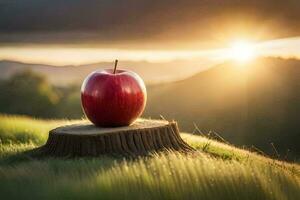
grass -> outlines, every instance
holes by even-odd
[[[34,160],[21,152],[32,149],[44,143],[49,130],[57,126],[75,122],[65,120],[47,121],[23,117],[0,115],[0,189],[1,199],[116,199],[238,199],[300,199],[300,169],[299,165],[271,159],[263,156],[203,137],[184,133],[181,136],[190,144],[200,151],[187,155],[169,152],[131,160],[119,159],[108,157],[66,160],[53,158],[40,160]]]

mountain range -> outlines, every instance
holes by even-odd
[[[279,153],[282,157],[290,154],[294,158],[300,155],[299,141],[300,137],[300,125],[299,121],[300,105],[300,61],[295,59],[265,58],[260,58],[246,64],[231,62],[216,65],[211,67],[202,63],[172,62],[161,64],[142,62],[121,62],[120,66],[125,66],[141,75],[147,84],[148,97],[146,109],[143,116],[154,118],[163,117],[170,120],[174,119],[178,122],[181,130],[200,134],[207,133],[217,134],[230,143],[238,145],[254,146],[269,154]],[[19,71],[29,69],[46,76],[55,85],[67,85],[71,83],[76,84],[74,93],[71,97],[72,101],[63,106],[69,108],[62,111],[64,118],[81,117],[79,85],[86,75],[94,70],[113,65],[110,63],[102,63],[80,66],[70,66],[56,67],[52,66],[27,64],[3,60],[0,64],[0,78],[4,79]]]
[[[190,132],[195,131],[195,127],[204,133],[212,131],[221,136],[228,141],[234,144],[251,146],[253,144],[258,148],[260,148],[269,153],[274,153],[274,149],[271,144],[272,143],[280,153],[285,155],[288,149],[294,153],[300,154],[299,139],[300,141],[300,125],[299,121],[300,105],[300,61],[292,59],[262,58],[247,64],[239,64],[231,62],[222,64],[183,80],[164,84],[156,85],[148,88],[148,103],[146,107],[145,116],[157,118],[161,115],[165,118],[177,120],[181,129]]]
[[[55,66],[51,65],[39,64],[35,64],[25,63],[7,60],[2,60],[0,63],[0,79],[5,79],[18,72],[26,70],[31,70],[37,73],[44,75],[52,84],[57,86],[73,84],[81,84],[85,77],[90,73],[97,70],[107,68],[112,68],[114,64],[109,62],[101,62],[92,64],[78,65]],[[214,65],[215,63],[209,60],[198,59],[200,60],[186,61],[188,60],[179,60],[161,63],[154,63],[143,61],[120,61],[118,68],[122,68],[133,71],[139,74],[147,84],[155,84],[163,82],[168,82],[176,80],[183,79],[193,74],[206,69]]]

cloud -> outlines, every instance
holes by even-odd
[[[65,43],[72,44],[77,43],[113,45],[114,43],[126,45],[130,44],[157,45],[167,44],[171,45],[187,45],[199,40],[199,44],[223,42],[231,38],[239,36],[258,39],[284,37],[300,35],[300,2],[296,0],[255,0],[251,1],[229,0],[166,0],[162,1],[154,0],[63,0],[5,0],[0,2],[0,43]]]

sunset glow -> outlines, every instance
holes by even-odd
[[[233,44],[230,48],[228,54],[229,54],[229,58],[235,60],[239,62],[245,62],[249,61],[255,57],[256,55],[254,45],[249,42],[241,40],[242,41],[237,41],[233,43]]]
[[[158,63],[179,60],[191,60],[198,59],[222,62],[226,60],[234,60],[242,63],[251,61],[253,58],[261,56],[272,57],[295,58],[300,58],[300,37],[295,37],[293,38],[286,38],[274,40],[264,41],[253,43],[245,39],[237,40],[227,47],[222,48],[222,47],[210,49],[195,49],[191,50],[187,49],[179,49],[169,50],[155,49],[151,50],[145,49],[113,49],[100,47],[98,48],[93,48],[78,46],[71,47],[67,46],[57,46],[37,45],[33,46],[29,45],[19,46],[0,46],[0,60],[10,60],[28,63],[47,64],[59,66],[66,65],[77,65],[100,62],[109,62],[117,58],[121,60],[134,61],[145,61]]]

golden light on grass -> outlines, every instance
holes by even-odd
[[[244,40],[241,40],[234,42],[230,48],[228,50],[228,57],[233,60],[240,62],[247,62],[252,60],[256,55],[254,46],[255,45],[250,42]]]

